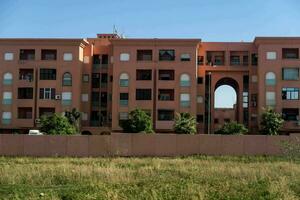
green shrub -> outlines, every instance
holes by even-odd
[[[175,117],[175,121],[174,128],[175,133],[184,134],[195,134],[196,132],[196,121],[195,117],[194,117],[189,113],[177,113]]]
[[[74,134],[76,133],[76,129],[73,125],[69,123],[68,119],[60,114],[55,113],[55,114],[49,116],[45,116],[45,115],[41,117],[41,126],[40,130],[45,133],[51,135],[69,135]]]
[[[262,134],[271,135],[278,135],[278,132],[279,130],[282,126],[284,121],[280,113],[276,113],[272,108],[266,108],[264,111],[263,115],[262,113],[261,124],[261,132]]]
[[[236,122],[228,122],[230,123],[225,123],[222,128],[215,132],[215,134],[230,135],[239,135],[244,134],[248,132],[248,129],[242,124],[240,124]]]
[[[129,113],[129,119],[127,120],[122,121],[120,125],[123,129],[124,132],[129,133],[141,133],[139,132],[151,133],[153,132],[152,121],[150,116],[144,111],[138,108]]]

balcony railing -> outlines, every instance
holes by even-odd
[[[93,64],[93,70],[99,70],[104,69],[108,69],[108,64]]]

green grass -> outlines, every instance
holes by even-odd
[[[89,199],[136,199],[140,200],[157,199],[203,199],[208,200],[213,199],[260,200],[271,199],[300,199],[300,162],[292,162],[280,157],[216,157],[194,156],[181,158],[14,158],[0,157],[0,199],[61,199],[65,200],[76,199],[84,200]]]

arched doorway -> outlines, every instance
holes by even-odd
[[[213,131],[213,132],[219,129],[226,123],[233,121],[239,121],[239,85],[237,81],[232,78],[226,77],[217,81],[213,89],[214,89],[212,94],[213,98],[213,104],[211,112],[212,114],[211,123],[211,127]]]

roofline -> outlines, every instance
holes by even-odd
[[[283,43],[289,41],[287,42],[300,43],[300,37],[255,37],[254,41],[252,42],[257,45],[262,44],[279,43]]]
[[[180,39],[172,38],[129,38],[131,39],[123,38],[118,38],[116,39],[111,39],[112,44],[117,45],[153,45],[153,43],[156,45],[175,45],[173,44],[180,45],[197,45],[201,43],[201,39],[187,38],[189,39],[179,38]]]
[[[87,40],[82,38],[0,38],[0,44],[17,45],[23,44],[26,45],[35,45],[54,44],[60,44],[80,46],[84,47],[89,44]]]

